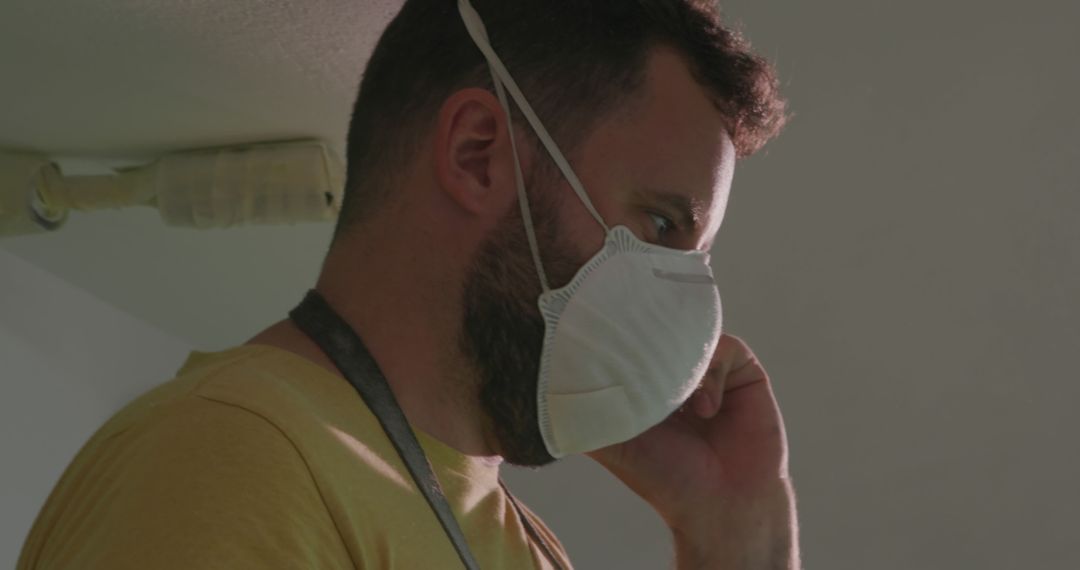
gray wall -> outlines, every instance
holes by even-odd
[[[713,254],[729,331],[749,341],[771,374],[789,432],[806,568],[853,570],[1080,568],[1075,542],[1080,465],[1072,438],[1080,429],[1073,407],[1080,398],[1079,375],[1071,357],[1080,349],[1080,179],[1078,35],[1080,4],[1069,2],[824,1],[799,3],[740,0],[724,3],[759,49],[776,62],[796,116],[781,138],[737,168],[731,206]],[[6,240],[1,247],[87,291],[87,306],[101,299],[202,350],[238,343],[279,317],[311,286],[331,230],[326,226],[255,228],[199,233],[160,227],[152,211],[75,215],[67,228],[53,235]],[[671,556],[667,532],[649,508],[588,459],[572,458],[537,473],[508,469],[508,483],[555,529],[579,568],[666,568]],[[61,444],[47,461],[31,462],[45,442],[17,441],[5,423],[2,454],[38,467],[41,479],[58,475],[63,451],[82,439],[108,406],[118,407],[129,393],[112,383],[153,384],[179,363],[166,341],[158,354],[144,354],[125,377],[88,372],[79,390],[99,394],[86,417],[51,426]],[[11,408],[11,394],[45,413],[54,405],[50,383],[74,381],[65,356],[50,356],[56,367],[40,378],[5,371],[0,401]],[[17,489],[31,476],[4,470],[1,489]],[[46,302],[52,293],[35,289],[26,298]],[[22,522],[5,519],[5,534]]]

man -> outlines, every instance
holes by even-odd
[[[690,0],[595,1],[409,0],[386,30],[368,65],[349,128],[347,196],[316,288],[295,311],[240,346],[214,353],[194,352],[173,380],[144,395],[113,417],[85,446],[51,494],[28,539],[18,568],[454,568],[570,568],[564,548],[545,525],[498,484],[500,461],[538,468],[570,453],[586,453],[654,507],[672,530],[678,568],[794,568],[799,565],[794,505],[783,424],[764,370],[741,339],[720,334],[719,302],[706,257],[724,215],[736,157],[750,155],[780,130],[785,110],[771,68],[719,22],[715,8]],[[429,485],[407,457],[411,432],[437,481]],[[407,429],[386,419],[397,409],[405,416]],[[388,386],[393,398],[377,397],[377,387]],[[449,520],[437,510],[441,500],[450,506]]]

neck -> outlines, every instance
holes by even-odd
[[[497,460],[497,445],[479,404],[477,378],[457,347],[460,330],[460,275],[450,275],[454,270],[438,260],[456,257],[441,255],[439,249],[381,239],[378,248],[344,247],[332,249],[315,288],[360,337],[377,362],[410,425],[463,454],[489,464]],[[289,318],[272,325],[245,344],[270,344],[293,352],[340,376],[338,369],[316,343],[299,330]]]

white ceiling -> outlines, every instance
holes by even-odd
[[[323,139],[342,156],[349,115],[364,64],[379,34],[399,8],[401,0],[253,0],[161,2],[128,0],[82,1],[5,0],[0,9],[0,146],[49,154],[68,173],[107,173],[110,167],[149,161],[158,154],[186,148],[307,137]],[[165,227],[149,208],[73,214],[57,233],[5,239],[1,246],[202,349],[239,343],[283,313],[313,281],[332,228],[330,224],[243,228],[209,232]]]
[[[18,146],[57,154],[101,157],[138,156],[187,147],[301,136],[323,137],[340,150],[362,67],[380,32],[399,7],[401,0],[309,0],[151,1],[5,0],[0,13],[0,69],[3,73],[3,110],[0,114],[0,146]]]

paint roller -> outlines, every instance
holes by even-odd
[[[168,154],[149,164],[112,170],[113,174],[86,176],[64,176],[59,167],[44,155],[0,150],[0,236],[47,232],[62,227],[70,210],[84,211],[135,206],[155,207],[167,225],[198,228],[224,228],[249,224],[286,224],[335,220],[340,209],[343,188],[344,170],[340,160],[321,141],[306,139],[198,149]]]

